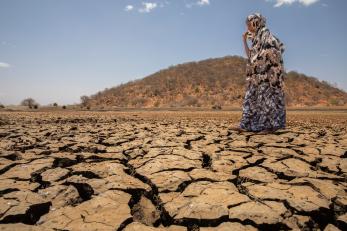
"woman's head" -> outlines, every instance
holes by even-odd
[[[246,18],[246,24],[250,32],[255,33],[261,28],[266,26],[266,18],[259,13],[255,13],[250,15]]]

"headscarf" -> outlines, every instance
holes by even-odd
[[[262,58],[258,58],[262,56],[265,61],[265,55],[269,55],[269,48],[273,49],[274,48],[276,52],[272,52],[271,54],[274,59],[278,60],[278,62],[282,62],[282,58],[281,56],[285,49],[284,44],[275,36],[270,32],[266,25],[266,18],[259,13],[254,13],[247,16],[246,22],[250,22],[255,29],[255,32],[248,32],[250,38],[252,42],[252,46],[250,57],[248,61],[250,65],[256,65],[256,61]],[[263,79],[267,78],[267,75],[259,77],[259,79]],[[282,80],[280,84],[282,85]]]
[[[252,14],[248,16],[246,21],[251,23],[254,28],[256,28],[256,30],[255,34],[257,34],[258,30],[261,28],[266,26],[266,18],[262,15],[259,13],[256,13]]]

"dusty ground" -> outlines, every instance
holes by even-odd
[[[347,177],[347,112],[317,111],[312,112],[288,111],[287,116],[287,129],[268,135],[261,135],[254,133],[238,133],[228,128],[240,119],[240,112],[85,112],[57,111],[53,112],[0,112],[0,230],[89,230],[162,231],[198,230],[205,231],[220,230],[346,230]]]

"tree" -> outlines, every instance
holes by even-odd
[[[59,105],[57,103],[53,103],[53,106],[56,107]]]
[[[21,105],[24,106],[29,106],[27,107],[32,108],[36,105],[38,105],[38,103],[32,98],[27,98],[23,100],[22,99]]]
[[[84,95],[80,97],[82,106],[87,106],[88,105],[89,97]]]

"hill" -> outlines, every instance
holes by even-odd
[[[166,69],[161,70],[144,78],[130,81],[111,88],[107,88],[90,96],[81,96],[82,105],[94,107],[142,107],[146,108],[153,107],[210,107],[214,105],[241,107],[245,91],[245,77],[246,59],[239,56],[226,56],[221,58],[213,58],[196,62],[189,62],[172,66]],[[314,77],[309,76],[293,71],[285,72],[285,84],[286,104],[293,107],[312,106],[347,105],[347,93],[340,89],[325,81],[321,81]]]

